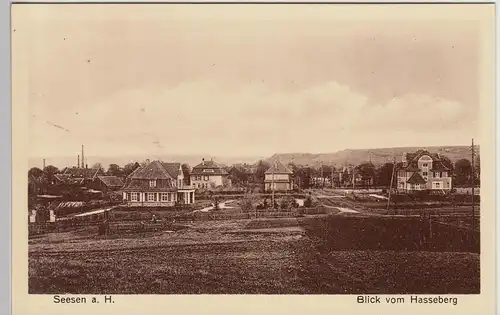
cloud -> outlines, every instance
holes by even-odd
[[[172,152],[212,152],[237,151],[243,154],[282,151],[328,150],[328,145],[320,144],[326,140],[331,142],[330,147],[355,145],[357,136],[364,134],[370,137],[378,133],[404,132],[409,133],[435,132],[438,138],[440,132],[464,129],[470,130],[470,114],[466,106],[455,101],[429,95],[409,94],[391,99],[384,103],[371,102],[369,96],[340,83],[333,81],[296,90],[275,89],[262,82],[245,84],[201,79],[168,88],[157,85],[122,91],[98,102],[80,107],[76,112],[44,113],[49,121],[66,126],[72,131],[69,135],[57,135],[61,141],[80,141],[92,144],[98,149],[112,153],[134,151],[158,150],[157,142]],[[48,133],[42,125],[32,125],[38,129],[30,134],[35,138],[42,137]],[[391,138],[383,141],[375,146],[390,146]],[[345,135],[351,135],[353,139],[345,139]]]

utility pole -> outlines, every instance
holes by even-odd
[[[323,163],[321,160],[320,162],[321,177],[322,179],[322,188],[324,188],[325,178],[324,180],[323,167]]]
[[[272,170],[272,179],[271,183],[272,187],[272,206],[273,212],[275,209],[275,194],[274,179],[274,175],[276,164],[277,164],[275,159],[274,163],[275,164],[271,166]]]
[[[331,169],[331,188],[333,189],[334,187],[333,182],[334,174],[334,170],[333,163],[329,163],[332,165],[330,165]]]
[[[472,139],[471,154],[471,158],[472,164],[471,162],[472,172],[471,180],[472,182],[472,228],[473,234],[474,236],[475,226],[475,197],[475,191],[474,187],[475,183],[475,165],[474,167],[475,160],[474,162],[475,154],[474,143],[474,139]]]
[[[391,197],[391,194],[392,188],[394,177],[396,162],[396,158],[394,158],[392,173],[390,184],[388,195],[387,210],[388,213],[389,211]]]

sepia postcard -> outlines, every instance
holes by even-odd
[[[262,4],[18,3],[11,6],[13,163],[13,314],[384,314],[495,314],[495,173],[494,4]]]

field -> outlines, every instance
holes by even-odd
[[[479,293],[479,255],[456,248],[436,248],[426,251],[404,248],[401,241],[393,246],[376,246],[377,240],[367,233],[379,229],[380,242],[393,232],[393,224],[336,215],[328,217],[265,219],[197,222],[167,231],[108,236],[97,236],[97,228],[88,228],[66,233],[55,233],[31,239],[29,246],[29,292],[37,294],[75,293],[84,294],[273,294],[328,294],[393,293],[462,294]]]

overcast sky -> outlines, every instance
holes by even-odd
[[[369,19],[351,9],[348,17],[340,6],[281,6],[278,11],[271,6],[219,5],[220,10],[204,5],[140,5],[52,5],[23,7],[19,5],[13,14],[13,54],[20,50],[29,70],[30,156],[74,156],[83,143],[89,155],[161,154],[265,155],[289,152],[331,152],[348,148],[363,148],[468,144],[471,137],[478,137],[479,120],[479,28],[477,22],[460,19],[410,18],[411,7],[386,14],[389,18]]]

